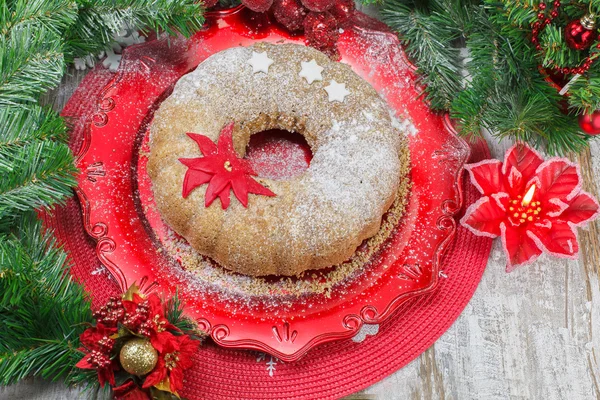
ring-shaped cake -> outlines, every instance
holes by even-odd
[[[216,53],[178,81],[172,93],[157,110],[151,129],[148,170],[157,207],[165,221],[199,253],[236,272],[251,275],[297,275],[307,270],[318,269],[338,264],[351,257],[362,242],[378,233],[384,214],[397,197],[405,195],[397,190],[408,177],[408,150],[400,124],[391,114],[385,102],[369,84],[357,75],[345,64],[333,61],[317,50],[300,45],[259,43],[249,47],[236,47]],[[189,133],[203,134],[216,144],[224,127],[233,122],[233,145],[239,157],[243,157],[251,134],[271,129],[281,129],[303,134],[314,155],[305,173],[286,180],[277,180],[255,177],[256,181],[276,195],[270,196],[250,194],[247,206],[233,199],[225,210],[217,201],[206,207],[206,189],[197,188],[184,198],[182,191],[187,168],[180,160],[203,156]]]

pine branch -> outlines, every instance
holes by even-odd
[[[57,85],[63,75],[65,67],[61,41],[57,38],[55,34],[43,27],[36,27],[28,26],[21,29],[12,29],[8,36],[0,36],[0,106],[8,106],[36,102],[40,94]]]
[[[0,174],[4,177],[0,183],[0,218],[14,218],[16,211],[25,211],[42,207],[48,207],[56,203],[60,203],[73,194],[71,188],[76,185],[75,175],[76,171],[73,162],[73,157],[68,147],[64,144],[52,141],[36,141],[14,149],[10,146],[0,147]]]
[[[13,30],[37,28],[50,32],[58,37],[75,21],[77,14],[77,6],[74,1],[68,0],[24,0],[8,1],[4,0],[0,2],[0,6],[5,12],[0,14],[0,27],[2,27],[1,33],[6,36]]]
[[[546,28],[540,38],[542,44],[544,55],[542,65],[545,67],[558,67],[560,68],[578,66],[583,62],[581,52],[570,48],[568,46],[563,35],[563,30],[556,26],[551,25]]]
[[[383,21],[402,34],[400,38],[410,59],[415,62],[422,76],[422,82],[427,88],[427,98],[433,109],[447,109],[456,93],[461,89],[463,79],[461,74],[462,62],[459,51],[454,45],[455,41],[460,38],[461,34],[460,28],[456,26],[450,13],[435,9],[430,10],[415,6],[410,7],[412,2],[401,0],[390,0],[385,3],[381,13]]]
[[[139,0],[77,0],[79,8],[79,15],[77,20],[66,33],[67,53],[72,57],[82,57],[92,54],[97,54],[113,42],[113,35],[127,26],[144,32],[153,31],[158,33],[163,32],[173,35],[179,33],[188,37],[201,28],[204,21],[202,3],[192,0],[155,0],[151,1]]]
[[[35,140],[55,140],[67,143],[67,131],[64,120],[55,112],[36,105],[26,108],[14,106],[12,107],[0,107],[0,148],[20,146],[31,142]]]
[[[19,224],[0,234],[0,338],[0,385],[7,385],[29,376],[38,376],[55,380],[59,379],[76,380],[79,372],[74,366],[81,356],[78,337],[92,320],[89,302],[82,288],[73,282],[65,269],[66,253],[57,247],[49,232],[43,232],[41,225],[33,213],[28,213],[21,219]]]
[[[197,326],[194,321],[191,320],[184,315],[184,305],[180,300],[176,292],[165,304],[165,316],[169,322],[182,331],[187,334],[197,335],[203,335],[198,330]]]

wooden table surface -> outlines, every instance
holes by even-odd
[[[499,240],[495,241],[483,278],[474,296],[454,325],[427,351],[403,369],[351,397],[357,399],[475,399],[479,400],[510,399],[570,400],[589,399],[600,399],[600,260],[599,221],[579,233],[581,249],[579,260],[563,260],[543,256],[532,265],[518,269],[510,274],[504,273],[505,261]],[[60,385],[38,380],[30,380],[11,387],[0,389],[0,399],[55,400],[86,398],[86,396]],[[589,151],[572,158],[581,163],[585,189],[598,197],[600,185],[600,140],[591,143]],[[60,87],[47,95],[45,101],[60,111],[83,77],[86,71],[69,70]],[[498,143],[487,135],[493,157],[501,159],[510,142]]]

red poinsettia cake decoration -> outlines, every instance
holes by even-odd
[[[195,133],[187,133],[188,136],[196,142],[204,157],[196,158],[179,158],[181,163],[188,167],[184,180],[182,194],[184,198],[188,197],[192,190],[208,182],[205,197],[205,207],[209,207],[216,198],[220,198],[223,210],[229,207],[230,201],[230,190],[232,189],[236,197],[244,207],[247,207],[249,193],[268,196],[276,196],[273,192],[256,181],[251,177],[256,175],[248,161],[238,156],[234,149],[232,136],[235,123],[231,122],[222,129],[216,145],[211,139],[206,136]]]
[[[512,271],[516,266],[532,262],[545,251],[557,257],[576,258],[578,251],[576,227],[580,226],[597,217],[599,206],[595,198],[581,190],[581,178],[578,166],[564,158],[553,158],[545,161],[536,151],[523,144],[517,144],[507,151],[504,162],[497,160],[487,160],[465,166],[471,177],[471,181],[484,196],[469,207],[460,223],[476,234],[494,238],[500,236],[507,256],[507,272]]]

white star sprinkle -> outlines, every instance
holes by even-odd
[[[305,78],[308,83],[311,84],[316,80],[318,81],[322,81],[321,73],[324,68],[318,65],[314,59],[309,62],[301,62],[302,68],[298,76]]]
[[[253,73],[261,72],[268,73],[269,66],[275,62],[269,58],[266,52],[259,53],[252,51],[252,58],[247,62],[252,65]]]
[[[325,91],[327,91],[329,98],[329,102],[337,101],[344,102],[344,98],[351,93],[345,88],[345,83],[338,83],[334,80],[330,80],[330,85],[324,88]]]

